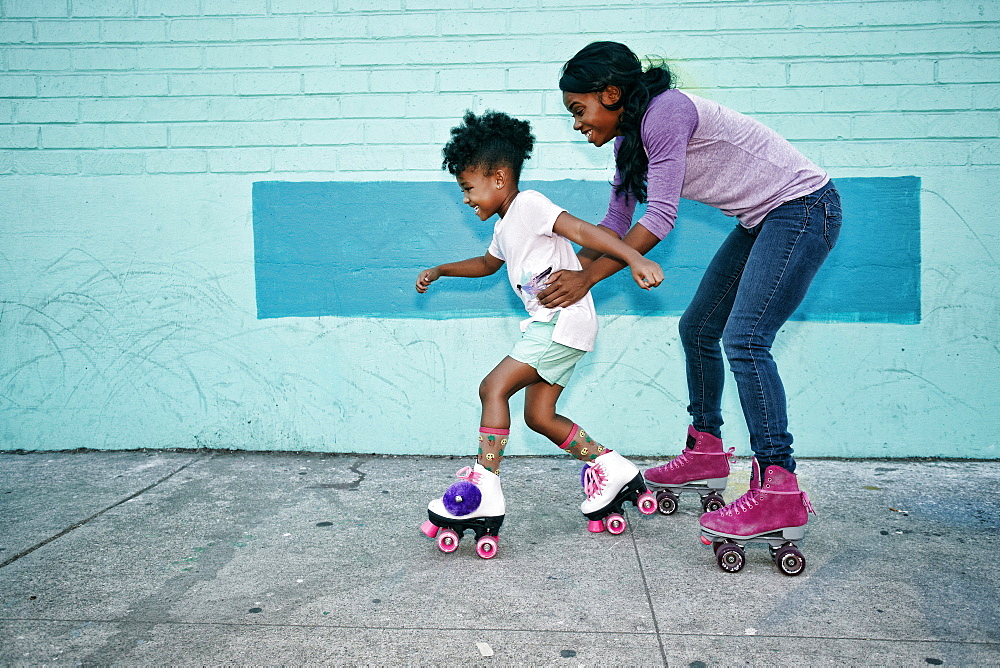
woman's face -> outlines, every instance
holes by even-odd
[[[619,136],[618,121],[623,109],[610,110],[603,105],[612,105],[618,102],[621,94],[619,88],[615,86],[608,86],[602,92],[580,93],[563,92],[564,105],[574,118],[574,130],[581,132],[590,142],[599,147]]]

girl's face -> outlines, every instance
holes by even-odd
[[[607,109],[604,104],[613,105],[619,101],[621,93],[617,86],[607,86],[604,91],[587,93],[579,93],[563,92],[564,105],[574,118],[574,130],[582,132],[589,142],[599,147],[619,136],[618,121],[623,109],[611,110]]]
[[[463,202],[473,208],[480,220],[485,221],[495,214],[504,216],[516,192],[511,193],[508,184],[509,180],[507,172],[502,168],[489,173],[484,170],[473,167],[461,172],[455,177],[464,195]]]

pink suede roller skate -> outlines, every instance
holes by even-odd
[[[623,503],[632,502],[642,514],[649,515],[655,512],[656,504],[654,497],[647,489],[639,469],[615,451],[607,451],[592,462],[584,467],[581,473],[581,481],[587,498],[581,505],[581,510],[588,520],[588,530],[593,533],[599,533],[605,530],[614,535],[622,534],[626,527],[626,522],[623,514]]]
[[[726,505],[721,493],[726,487],[735,448],[724,450],[722,440],[708,433],[698,431],[689,425],[686,446],[677,457],[665,464],[645,471],[644,476],[648,487],[655,491],[658,510],[662,515],[670,515],[677,511],[679,495],[685,491],[695,491],[699,493],[704,511],[709,513]]]
[[[455,474],[460,480],[450,486],[442,497],[432,500],[428,506],[428,519],[421,527],[421,531],[430,538],[436,538],[438,547],[442,552],[451,553],[457,549],[460,539],[466,530],[472,530],[477,541],[476,552],[482,559],[490,559],[496,555],[498,544],[498,533],[505,516],[505,502],[498,476],[477,463],[474,468],[465,467]]]
[[[768,466],[761,479],[757,458],[753,458],[750,490],[731,505],[701,516],[701,542],[713,546],[720,568],[728,572],[738,572],[745,564],[744,545],[753,542],[766,543],[776,565],[782,573],[791,576],[800,575],[805,569],[805,558],[797,546],[804,536],[809,513],[815,513],[805,492],[799,489],[796,475],[777,465]]]

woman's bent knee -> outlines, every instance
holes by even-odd
[[[702,318],[685,312],[679,321],[678,328],[680,340],[685,350],[692,350],[704,347],[717,348],[720,337],[716,332],[711,331]]]

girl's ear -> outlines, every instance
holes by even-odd
[[[502,189],[507,181],[507,175],[504,169],[498,168],[495,172],[493,176],[495,184],[497,189]]]

